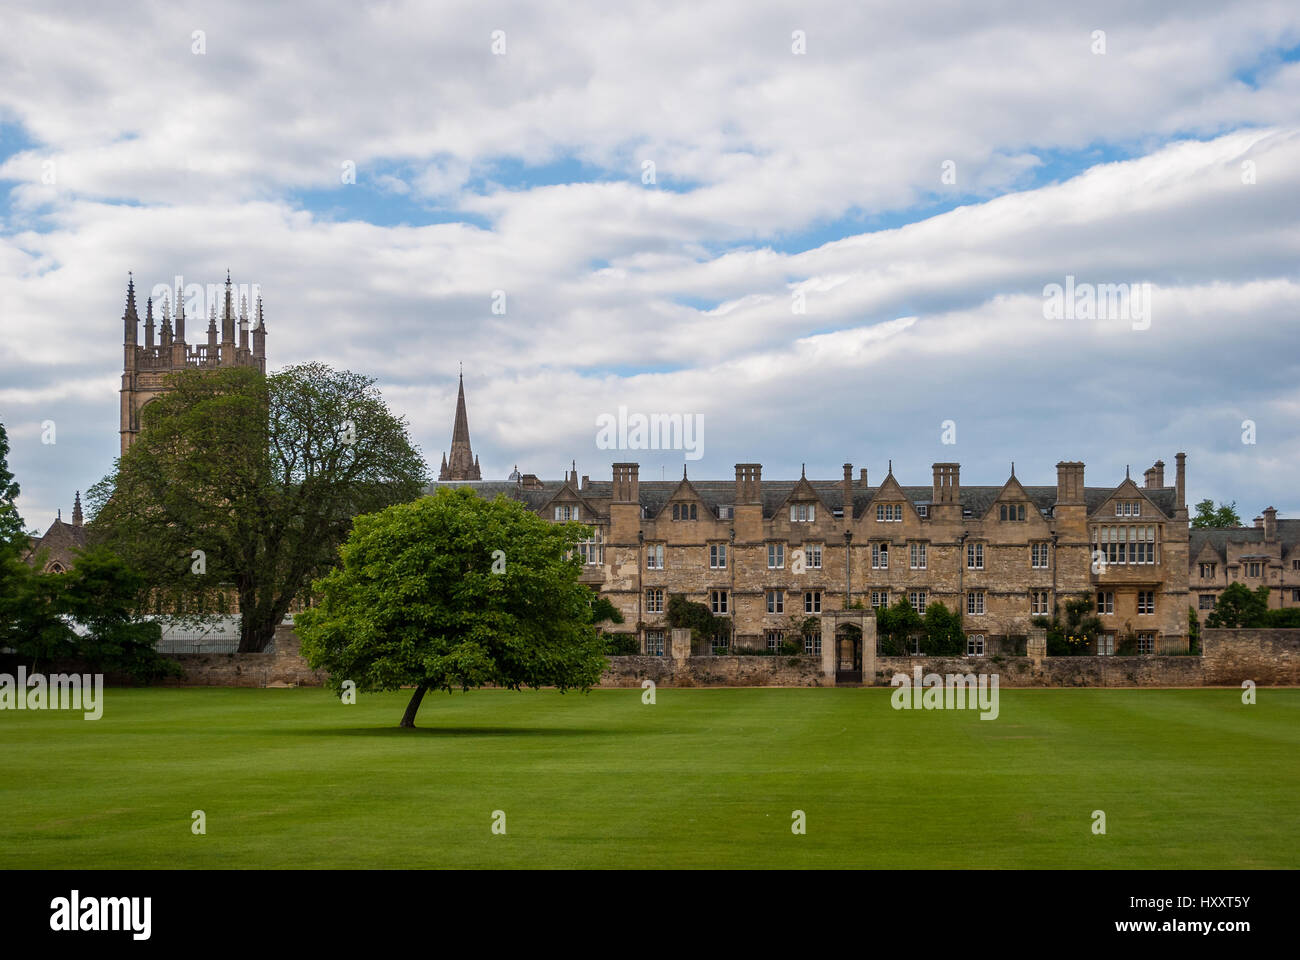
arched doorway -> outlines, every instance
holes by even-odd
[[[863,683],[863,630],[855,623],[842,623],[837,628],[835,637],[836,649],[836,684]]]

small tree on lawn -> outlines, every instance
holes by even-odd
[[[415,687],[400,726],[411,728],[426,691],[462,689],[494,684],[512,689],[548,686],[586,690],[596,683],[607,664],[594,617],[607,611],[593,603],[592,590],[577,581],[584,562],[574,547],[592,531],[579,524],[553,524],[503,496],[486,502],[468,488],[443,489],[434,495],[356,518],[351,534],[340,550],[341,564],[313,585],[321,603],[295,617],[303,652],[312,667],[329,671],[331,687],[339,692],[350,679],[360,692]]]

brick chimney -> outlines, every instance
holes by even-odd
[[[735,467],[735,505],[750,504],[761,504],[761,463],[737,463]]]
[[[1062,461],[1057,464],[1058,479],[1057,504],[1063,504],[1080,505],[1084,503],[1084,481],[1085,463],[1076,461]]]
[[[619,503],[639,503],[639,464],[634,462],[613,463],[612,502]]]
[[[1270,505],[1263,513],[1263,517],[1265,534],[1264,538],[1266,542],[1271,543],[1277,541],[1277,512],[1275,508]]]
[[[960,503],[960,465],[956,463],[933,463],[932,468],[933,473],[932,494],[932,504],[955,504]]]

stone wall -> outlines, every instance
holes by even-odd
[[[1204,685],[1201,658],[1193,656],[1079,656],[1075,657],[1044,657],[1040,669],[1028,657],[978,658],[881,657],[876,660],[876,677],[863,680],[878,685],[888,685],[895,672],[912,675],[915,667],[920,666],[924,673],[998,674],[1000,687],[1082,687],[1087,686],[1120,687],[1130,686],[1181,687]]]
[[[1252,680],[1258,685],[1300,685],[1300,629],[1207,629],[1202,629],[1201,640],[1206,684],[1237,686],[1244,680]]]
[[[170,655],[182,668],[185,676],[167,681],[168,685],[256,687],[288,685],[323,686],[327,676],[324,671],[313,671],[300,653],[300,642],[291,625],[282,624],[276,628],[273,651],[260,653],[201,654],[176,654]]]
[[[599,687],[640,687],[643,680],[649,679],[661,686],[689,687],[706,686],[779,686],[788,687],[829,685],[823,676],[821,656],[702,656],[676,660],[668,657],[648,656],[610,657],[610,669],[603,675]]]

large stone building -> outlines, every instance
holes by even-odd
[[[860,605],[877,608],[904,599],[921,611],[934,600],[960,612],[973,656],[1009,649],[1029,632],[1033,618],[1052,614],[1059,601],[1083,595],[1093,600],[1105,631],[1094,653],[1112,653],[1128,638],[1141,653],[1184,651],[1188,644],[1188,516],[1185,499],[1185,455],[1179,453],[1174,486],[1165,486],[1163,461],[1146,471],[1142,486],[1127,477],[1114,486],[1085,486],[1083,463],[1060,462],[1055,485],[1024,485],[1013,473],[1001,486],[963,486],[958,463],[935,463],[930,486],[903,485],[890,470],[877,485],[847,463],[839,480],[764,480],[760,463],[737,464],[731,480],[642,481],[637,463],[615,463],[608,482],[579,477],[575,465],[561,481],[540,481],[530,475],[499,482],[445,480],[448,485],[470,485],[484,496],[507,495],[554,522],[577,520],[592,527],[595,535],[580,547],[587,563],[583,579],[620,607],[629,630],[645,653],[662,654],[667,640],[666,604],[671,594],[682,594],[728,619],[732,631],[718,643],[774,648],[784,641],[804,642],[807,653],[820,653],[819,634],[802,635],[807,618]],[[463,389],[456,412],[458,429],[463,412]]]
[[[143,342],[139,340],[141,323],[136,306],[133,278],[129,279],[124,316],[124,363],[120,396],[120,421],[121,453],[125,453],[140,432],[142,409],[166,390],[168,376],[188,368],[254,367],[265,373],[266,357],[266,335],[261,297],[257,296],[251,330],[246,297],[241,299],[237,316],[230,276],[228,272],[221,311],[219,340],[216,303],[210,304],[206,343],[189,344],[186,339],[185,298],[178,294],[174,330],[166,299],[161,306],[161,327],[156,336],[152,297],[147,300]],[[235,338],[236,323],[239,331],[238,343]]]
[[[1255,518],[1253,527],[1195,529],[1190,531],[1189,554],[1190,562],[1189,585],[1199,616],[1203,619],[1213,609],[1218,597],[1229,584],[1240,583],[1252,590],[1267,586],[1270,609],[1300,606],[1300,520],[1279,520],[1275,509],[1270,506]]]

